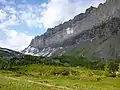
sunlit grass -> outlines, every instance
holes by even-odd
[[[64,67],[56,66],[38,65],[30,65],[28,66],[20,67],[20,69],[16,71],[0,71],[0,90],[68,90],[65,88],[68,88],[70,90],[120,90],[120,78],[115,78],[109,77],[109,78],[104,76],[104,71],[94,70],[89,70],[85,68],[77,67]],[[35,83],[28,82],[28,80],[29,80],[40,83],[52,85],[59,86],[64,87],[62,88],[54,87],[50,87],[48,86]],[[18,80],[14,80],[7,78],[3,78],[6,77],[13,77],[11,78],[20,79],[17,81]],[[61,74],[61,73],[65,73],[66,74]],[[57,71],[57,74],[53,74],[56,73]],[[67,75],[66,73],[67,71]]]

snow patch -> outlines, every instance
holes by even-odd
[[[39,50],[33,47],[29,46],[25,51],[25,54],[31,55],[35,55],[35,51],[36,53],[40,51]]]
[[[49,47],[48,48],[44,48],[40,51],[37,49],[29,46],[25,51],[25,54],[36,56],[45,56],[50,57],[59,49],[63,49],[63,47],[60,47],[56,49],[57,48],[53,48]]]
[[[66,30],[67,34],[73,34],[73,32],[74,32],[72,28],[68,27]]]
[[[61,49],[63,49],[63,47],[58,47]]]

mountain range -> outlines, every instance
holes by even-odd
[[[102,4],[102,3],[96,8],[97,7],[92,7],[92,6],[85,11],[85,13],[81,13],[70,20],[65,22],[64,23],[54,27],[55,28],[48,28],[46,32],[43,35],[37,36],[33,39],[32,40],[29,46],[22,51],[22,53],[37,56],[46,56],[48,57],[53,56],[70,55],[83,56],[90,59],[116,59],[120,57],[120,12],[120,0],[106,0],[106,2]],[[7,55],[9,56],[11,50],[0,48],[0,52],[2,56],[3,53],[7,51]],[[11,54],[18,53],[14,55],[19,55],[19,52],[15,52]]]
[[[48,28],[47,32],[40,36],[37,36],[33,39],[28,47],[22,51],[24,53],[39,56],[52,56],[69,55],[80,55],[84,56],[88,58],[103,59],[114,59],[119,57],[120,55],[120,31],[120,0],[106,0],[106,1],[103,5],[102,3],[96,8],[91,6],[91,7],[87,9],[85,13],[81,13],[70,20],[52,28]]]

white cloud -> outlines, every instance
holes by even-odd
[[[31,40],[32,40],[33,36],[30,36],[24,33],[19,33],[16,31],[15,30],[3,29],[4,33],[7,35],[6,39],[2,40],[0,40],[0,46],[3,47],[15,50],[19,51],[24,49],[29,45]]]
[[[46,5],[47,4],[40,4],[42,5],[36,4],[38,5],[25,4],[22,4],[14,6],[8,5],[7,5],[3,8],[4,9],[0,11],[0,21],[2,17],[3,19],[3,17],[7,18],[11,17],[13,20],[12,21],[16,19],[16,22],[19,22],[19,24],[23,23],[29,27],[31,28],[31,27],[35,28],[33,27],[37,27],[41,28],[42,27],[42,23],[41,18],[42,11]],[[6,16],[4,15],[8,16],[9,17],[4,17]]]
[[[0,20],[2,20],[6,18],[7,14],[7,13],[2,10],[0,10]]]
[[[18,5],[18,8],[21,10],[19,11],[17,16],[18,16],[21,23],[25,23],[27,26],[31,28],[32,27],[36,27],[37,29],[37,27],[41,28],[42,27],[42,23],[41,18],[42,8],[44,8],[44,5]]]
[[[25,49],[30,43],[33,37],[34,36],[26,35],[28,34],[24,32],[24,33],[17,32],[17,30],[12,30],[7,28],[12,25],[16,25],[16,16],[15,15],[11,15],[10,19],[0,24],[0,29],[5,35],[6,36],[5,39],[0,40],[0,47],[8,48],[11,49],[19,51]]]
[[[0,24],[0,29],[3,29],[9,26],[16,25],[17,24],[16,20],[16,16],[15,15],[11,15],[10,19],[7,20],[1,23]]]
[[[2,10],[0,10],[0,20],[4,19],[6,20],[3,20],[0,24],[0,29],[5,36],[5,38],[2,38],[0,41],[0,47],[8,48],[11,49],[20,51],[21,50],[25,49],[30,43],[33,37],[34,36],[28,35],[30,33],[21,32],[16,31],[18,30],[13,30],[9,29],[9,26],[14,26],[18,24],[25,23],[27,26],[32,27],[41,27],[41,18],[39,14],[40,14],[41,10],[40,5],[36,6],[36,5],[31,6],[33,5],[21,5],[20,9],[17,5],[17,9],[14,7],[8,5]],[[18,8],[18,12],[17,10]]]
[[[43,19],[42,17],[43,23],[45,28],[50,28],[54,27],[54,26],[64,22],[65,21],[66,21],[72,18],[76,15],[80,13],[85,11],[85,9],[91,6],[91,5],[96,6],[101,2],[103,2],[106,0],[50,0],[50,1],[46,6],[46,8],[43,12]]]
[[[53,27],[61,23],[63,23],[63,22],[73,18],[76,15],[80,13],[85,11],[85,9],[91,6],[91,5],[96,6],[101,2],[105,2],[105,0],[49,0],[49,2],[48,3],[44,3],[40,5],[39,4],[35,5],[25,4],[21,4],[14,7],[10,5],[9,7],[9,5],[5,6],[4,10],[5,12],[1,14],[0,12],[0,18],[5,17],[7,11],[8,12],[12,14],[17,16],[16,17],[17,21],[21,23],[25,23],[27,26],[31,28],[32,27],[38,27],[42,28],[40,27],[47,28],[45,29]],[[5,1],[7,0],[0,0],[0,2],[5,3],[9,3]],[[16,0],[9,0],[13,2]],[[43,26],[44,24],[44,27]]]

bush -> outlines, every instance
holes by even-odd
[[[103,71],[97,70],[93,70],[93,74],[99,76],[101,76],[105,73]]]
[[[118,72],[116,72],[116,76],[119,77],[120,77],[120,63],[118,67]]]
[[[120,78],[120,72],[116,72],[116,76]]]
[[[110,74],[111,73],[110,68],[110,64],[108,63],[106,63],[104,67],[104,71],[105,71],[104,75],[108,77]]]
[[[69,73],[70,70],[67,68],[60,67],[60,68],[55,69],[57,68],[53,68],[53,70],[51,70],[50,74],[55,75],[61,75],[66,76],[70,75],[70,71]]]
[[[87,74],[87,76],[93,76],[94,75],[93,72],[89,71]]]
[[[108,77],[116,77],[116,71],[115,70],[117,69],[113,69],[115,64],[111,63],[106,63],[104,69],[105,73],[103,74]]]

